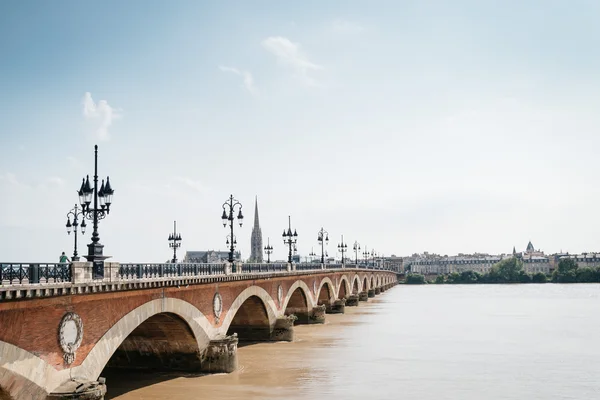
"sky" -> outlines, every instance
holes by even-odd
[[[49,2],[0,1],[0,262],[56,262],[62,250],[71,255],[74,237],[66,235],[66,214],[77,202],[82,177],[94,172],[94,144],[99,145],[99,177],[109,176],[115,193],[110,213],[99,225],[100,240],[111,260],[125,262],[164,262],[172,256],[167,239],[175,219],[183,240],[180,255],[187,250],[224,250],[227,231],[221,224],[222,205],[231,194],[242,203],[246,223],[234,231],[243,257],[249,257],[255,196],[258,202],[263,239],[274,247],[273,259],[287,259],[281,235],[290,220],[298,235],[298,253],[303,257],[318,249],[317,233],[322,226],[330,234],[329,255],[334,255],[341,240],[386,255],[408,255],[418,252],[449,254],[480,252],[498,254],[524,250],[529,240],[545,253],[600,251],[600,168],[597,157],[600,146],[600,3],[594,0],[458,1],[326,1],[280,2],[143,0],[89,2],[71,1]],[[86,253],[90,229],[80,240],[79,253]]]

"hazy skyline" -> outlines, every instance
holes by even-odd
[[[99,144],[99,176],[110,175],[115,194],[111,214],[99,224],[101,242],[115,261],[162,262],[172,257],[167,240],[174,219],[183,238],[180,256],[187,250],[226,249],[221,206],[231,193],[244,205],[245,225],[235,231],[243,258],[249,257],[255,195],[258,199],[263,242],[274,246],[273,260],[287,258],[281,236],[289,214],[298,233],[298,251],[303,257],[318,247],[317,232],[323,226],[330,234],[329,255],[334,255],[342,233],[350,248],[355,240],[383,254],[407,255],[425,251],[442,254],[481,252],[504,253],[524,250],[529,240],[546,253],[600,251],[599,170],[595,157],[600,146],[600,54],[595,50],[600,37],[600,3],[589,1],[411,1],[266,3],[134,1],[125,2],[5,2],[0,4],[0,261],[56,261],[61,251],[72,254],[73,238],[65,233],[66,214],[78,200],[76,192],[85,174],[93,175],[93,145]],[[85,255],[92,223],[78,248]]]

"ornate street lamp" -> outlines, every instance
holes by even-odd
[[[364,258],[365,267],[366,266],[368,266],[368,259],[370,255],[370,253],[368,251],[366,246],[365,245],[365,249],[362,254]]]
[[[344,253],[347,252],[347,243],[344,243],[343,238],[343,234],[341,237],[341,243],[339,243],[337,247],[339,252],[341,252],[341,261],[343,265],[345,262]]]
[[[358,265],[358,253],[360,250],[360,244],[356,241],[355,240],[353,247],[353,249],[355,253],[355,264]]]
[[[103,255],[103,246],[100,242],[98,231],[98,224],[99,220],[104,219],[109,213],[114,191],[110,184],[109,177],[106,178],[106,184],[103,179],[100,188],[98,188],[98,146],[95,144],[94,167],[93,188],[90,186],[89,175],[82,180],[82,184],[78,193],[83,215],[88,219],[93,221],[92,243],[88,244],[88,255],[84,257],[90,262],[94,262],[93,271],[93,279],[104,278],[104,266],[103,261],[109,257]],[[93,208],[90,206],[93,200]]]
[[[234,258],[234,251],[237,241],[234,235],[234,213],[236,206],[238,209],[237,219],[239,220],[239,226],[241,227],[243,223],[242,206],[240,202],[233,198],[233,195],[230,195],[229,199],[223,204],[223,212],[222,217],[223,226],[226,227],[228,222],[230,226],[230,235],[227,236],[227,240],[226,244],[229,245],[230,249],[228,261],[233,264]]]
[[[270,263],[270,256],[273,252],[273,248],[270,244],[270,238],[268,238],[268,242],[267,246],[264,247],[264,250],[267,255],[267,263]]]
[[[79,261],[77,249],[77,242],[78,226],[80,226],[81,234],[83,235],[87,226],[85,223],[85,218],[83,212],[79,209],[77,204],[75,204],[74,208],[67,213],[67,225],[66,223],[67,233],[70,235],[72,229],[74,233],[74,250],[73,254],[72,261]],[[81,224],[79,224],[78,216],[81,216],[82,220]],[[73,218],[73,222],[71,224],[71,217]]]
[[[174,228],[173,233],[169,234],[168,240],[169,242],[169,247],[173,249],[173,256],[172,263],[176,263],[177,261],[176,253],[178,248],[181,246],[181,241],[182,239],[180,233],[176,233],[176,221],[174,221]]]
[[[285,246],[286,245],[290,247],[289,248],[288,263],[292,264],[292,251],[295,246],[297,242],[297,237],[298,235],[296,229],[292,234],[291,225],[291,218],[292,217],[288,216],[288,229],[286,232],[285,228],[282,235]]]
[[[318,241],[321,247],[321,264],[324,264],[324,259],[325,255],[324,246],[329,243],[328,232],[321,228],[319,232],[318,233]]]

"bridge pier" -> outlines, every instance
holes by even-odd
[[[375,289],[369,289],[368,292],[368,297],[371,298],[375,297]]]
[[[368,293],[367,291],[363,291],[359,293],[359,301],[363,301],[364,302],[368,301]]]
[[[381,294],[381,288],[377,287],[376,289],[375,287],[375,295],[377,295]]]
[[[331,306],[330,310],[328,312],[331,314],[343,314],[345,311],[345,307],[346,299],[345,298],[341,299],[335,300]]]
[[[277,318],[271,335],[271,341],[286,341],[290,342],[294,340],[294,322],[297,318],[294,316],[287,316],[283,317]]]
[[[325,320],[326,306],[324,303],[323,305],[319,305],[315,307],[313,307],[311,314],[309,318],[309,323],[312,324],[321,324],[325,323]]]
[[[349,298],[346,299],[346,303],[345,305],[350,307],[359,305],[359,296],[355,294],[353,294],[347,297]]]
[[[74,400],[103,400],[106,393],[106,387],[104,379],[100,377],[98,381],[86,381],[75,378],[66,382],[59,387],[52,393],[47,396],[46,399],[51,400],[73,399]]]
[[[237,368],[238,363],[237,356],[237,349],[238,339],[237,334],[233,334],[233,335],[215,339],[210,341],[202,356],[201,367],[201,371],[205,373],[229,373],[235,371]]]

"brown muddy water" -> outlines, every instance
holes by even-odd
[[[397,399],[440,400],[449,399],[472,400],[538,399],[542,400],[575,399],[600,399],[600,346],[597,340],[600,335],[600,284],[564,285],[455,285],[398,286],[357,307],[348,307],[345,315],[327,315],[326,325],[302,325],[296,327],[296,341],[247,345],[238,349],[239,370],[233,373],[201,376],[176,373],[140,373],[105,371],[109,399],[132,400],[177,399]]]

